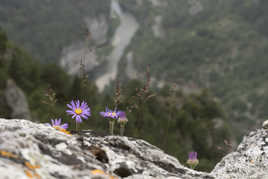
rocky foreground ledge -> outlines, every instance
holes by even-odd
[[[211,173],[199,172],[190,169],[184,166],[175,158],[166,154],[158,148],[142,140],[127,137],[113,136],[96,136],[92,131],[84,131],[80,134],[70,135],[61,132],[44,124],[39,124],[24,120],[12,120],[0,119],[0,178],[11,179],[24,179],[33,178],[52,179],[56,178],[61,179],[118,179],[122,178],[133,179],[150,179],[154,178],[161,179],[260,179],[268,179],[268,130],[263,128],[255,131],[246,136],[235,152],[229,154],[220,161]]]

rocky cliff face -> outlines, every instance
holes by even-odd
[[[85,66],[85,70],[88,71],[92,70],[93,69],[100,64],[99,63],[97,60],[96,52],[94,48],[90,49],[85,42],[80,42],[76,44],[64,49],[62,52],[62,59],[60,62],[60,64],[69,74],[74,75],[79,75],[81,72],[81,63]]]
[[[127,12],[123,11],[118,0],[112,0],[110,5],[111,17],[106,17],[102,14],[96,17],[89,17],[85,18],[85,23],[88,31],[90,35],[86,41],[90,40],[92,50],[93,49],[98,48],[99,50],[103,47],[108,47],[112,50],[106,54],[100,53],[98,54],[94,51],[88,52],[88,46],[84,43],[74,44],[68,48],[64,48],[60,62],[60,65],[70,74],[74,75],[79,74],[79,70],[81,58],[83,58],[87,72],[91,72],[95,70],[99,71],[99,68],[103,65],[100,59],[103,59],[105,64],[107,66],[105,70],[97,76],[96,83],[100,91],[103,91],[106,85],[110,84],[110,81],[115,80],[117,74],[119,61],[124,56],[125,50],[131,42],[132,39],[139,28],[139,25],[134,16]],[[163,36],[161,25],[161,18],[156,20],[155,31],[158,36]],[[118,23],[114,30],[114,33],[108,38],[108,32],[112,25],[112,21]]]
[[[87,179],[91,178],[100,179],[110,178],[147,179],[153,178],[164,179],[199,179],[204,178],[208,179],[251,178],[267,179],[268,169],[268,131],[265,129],[260,129],[253,132],[246,136],[236,151],[226,156],[215,168],[211,173],[198,172],[190,169],[184,166],[175,158],[166,154],[158,148],[142,140],[127,137],[113,136],[99,136],[91,131],[83,131],[78,134],[69,135],[61,132],[45,124],[39,124],[24,120],[12,120],[0,119],[0,174],[1,178],[19,179],[34,178],[80,178]]]

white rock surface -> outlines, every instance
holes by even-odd
[[[131,179],[146,178],[146,179],[153,178],[165,179],[179,178],[204,178],[207,176],[213,178],[208,174],[194,171],[181,165],[179,161],[175,158],[166,154],[158,148],[150,144],[145,141],[132,138],[115,136],[103,136],[105,137],[95,136],[91,131],[85,131],[80,134],[68,135],[58,131],[53,128],[43,124],[39,124],[24,120],[12,120],[0,119],[0,178],[15,179],[19,179],[28,178],[24,172],[28,169],[24,162],[28,162],[32,165],[40,165],[40,168],[33,170],[42,178],[49,178],[47,179],[60,178],[68,179],[75,178],[82,178],[86,179],[93,178],[91,171],[95,169],[100,169],[110,174],[119,178],[123,177]],[[10,157],[5,157],[1,155],[1,151],[9,152],[19,157],[18,158]]]
[[[23,179],[29,178],[25,172],[29,172],[33,175],[37,175],[44,179],[64,178],[69,179],[73,178],[90,179],[106,179],[111,178],[106,175],[92,175],[91,170],[99,169],[117,178],[138,179],[228,179],[267,179],[268,163],[268,131],[264,129],[260,129],[252,132],[246,136],[236,151],[227,155],[215,168],[211,173],[200,172],[192,170],[181,165],[179,161],[175,158],[166,154],[161,150],[145,141],[128,137],[114,136],[98,136],[91,131],[83,131],[78,134],[68,135],[44,124],[39,124],[24,120],[12,120],[0,119],[0,178],[11,179]],[[7,154],[3,155],[3,151],[10,152],[9,157]],[[32,166],[40,166],[35,168]]]
[[[247,136],[245,136],[242,142],[238,147],[236,151],[229,154],[222,159],[222,161],[218,163],[214,169],[211,174],[213,174],[218,179],[225,179],[229,178],[236,179],[268,179],[268,131],[264,129],[260,129],[252,132]]]

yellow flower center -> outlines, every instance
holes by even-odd
[[[77,108],[76,110],[75,108],[75,112],[78,116],[79,115],[82,113],[82,109],[81,108]]]
[[[113,111],[111,114],[112,117],[115,117],[116,115],[115,111],[114,113]]]

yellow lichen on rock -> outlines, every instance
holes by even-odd
[[[0,155],[5,157],[12,158],[17,158],[19,157],[15,155],[9,152],[8,152],[1,150],[0,151]]]
[[[92,170],[91,173],[91,174],[96,175],[102,175],[107,176],[111,179],[118,179],[118,178],[105,173],[105,172],[99,169],[94,169],[96,170]]]

